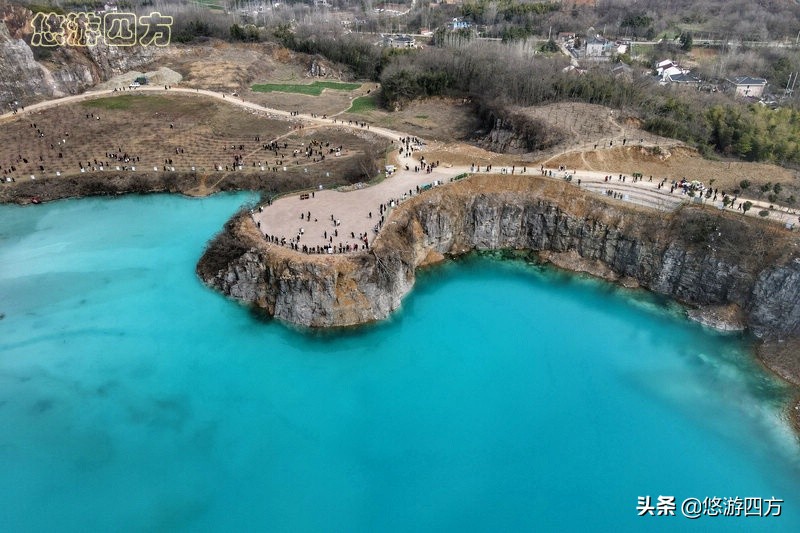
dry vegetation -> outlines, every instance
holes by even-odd
[[[362,114],[355,114],[345,113],[341,118],[367,119],[372,123],[399,131],[403,131],[427,140],[438,141],[460,141],[470,139],[480,127],[480,121],[472,104],[462,99],[437,97],[417,100],[397,111],[391,112],[382,109],[378,109]]]
[[[522,108],[522,111],[552,127],[566,129],[568,133],[564,142],[545,152],[520,155],[500,154],[453,141],[463,137],[463,131],[458,128],[472,119],[471,129],[477,127],[477,121],[469,106],[458,105],[456,100],[429,99],[415,102],[399,112],[389,113],[379,119],[394,127],[402,127],[411,132],[423,121],[415,116],[427,112],[426,118],[435,118],[442,139],[449,142],[432,142],[429,147],[429,158],[445,160],[455,165],[466,165],[482,161],[497,165],[512,165],[537,167],[541,164],[551,167],[563,165],[569,168],[628,174],[635,172],[671,179],[698,179],[707,183],[713,178],[715,187],[725,191],[738,187],[742,180],[749,180],[752,184],[749,193],[753,194],[761,184],[781,183],[788,194],[800,195],[800,176],[796,171],[765,163],[755,163],[732,160],[727,161],[706,159],[695,150],[675,140],[656,136],[640,129],[637,120],[618,116],[618,112],[603,106],[580,103],[563,103]]]
[[[353,91],[324,90],[321,95],[315,96],[284,92],[271,92],[267,93],[255,92],[248,89],[242,95],[248,100],[269,107],[289,111],[298,111],[302,113],[311,114],[333,116],[350,107],[351,101],[354,97],[366,94],[367,88],[363,87]]]
[[[308,56],[295,53],[273,43],[231,43],[215,40],[201,46],[172,45],[164,51],[165,56],[159,60],[159,65],[168,67],[182,74],[184,86],[224,91],[241,91],[249,88],[251,84],[264,81],[289,81],[302,82],[310,62]]]
[[[0,169],[17,178],[17,183],[0,185],[6,193],[34,175],[40,181],[45,177],[56,179],[55,173],[60,171],[62,180],[72,176],[106,175],[138,172],[197,173],[200,177],[199,189],[217,190],[231,175],[252,174],[247,186],[257,189],[286,189],[274,186],[288,173],[302,178],[292,183],[292,187],[322,184],[329,185],[365,181],[375,176],[383,158],[384,142],[335,127],[325,127],[296,129],[292,122],[273,119],[199,96],[127,94],[54,108],[8,121],[0,131]],[[302,151],[315,140],[326,157],[306,158]],[[265,150],[262,145],[279,140],[280,150]],[[328,151],[339,146],[344,147],[339,157]],[[240,158],[242,169],[234,170],[235,157]],[[216,172],[215,165],[224,169]],[[126,154],[130,161],[122,161]]]
[[[204,46],[175,46],[170,48],[159,64],[175,70],[183,76],[182,85],[230,93],[236,91],[245,99],[265,106],[288,111],[298,110],[319,115],[333,115],[349,108],[352,100],[375,90],[378,86],[368,83],[353,91],[326,90],[318,96],[279,92],[256,92],[251,89],[252,85],[261,83],[296,84],[311,83],[315,80],[336,81],[352,81],[346,68],[335,68],[325,61],[326,77],[316,78],[309,76],[309,69],[315,58],[306,54],[294,52],[273,43],[240,43],[234,44],[215,40]]]
[[[165,50],[158,66],[170,67],[183,75],[182,85],[214,89],[226,92],[236,91],[247,100],[275,108],[364,121],[415,135],[429,141],[429,159],[465,166],[477,161],[499,165],[557,166],[623,173],[640,172],[660,177],[714,180],[716,188],[735,188],[743,179],[752,182],[754,191],[761,184],[782,183],[787,194],[800,195],[797,172],[766,164],[706,160],[690,149],[678,149],[676,141],[643,131],[641,121],[601,105],[576,102],[553,103],[537,106],[511,107],[514,113],[563,132],[564,141],[542,152],[514,155],[498,154],[476,147],[473,141],[488,133],[471,98],[433,97],[413,100],[397,112],[375,109],[356,114],[347,112],[354,97],[376,95],[379,85],[367,82],[354,91],[325,91],[319,96],[276,92],[259,94],[250,90],[253,83],[311,83],[308,71],[313,56],[291,51],[276,44],[211,41],[202,46],[177,45]],[[21,120],[0,131],[0,164],[6,169],[13,164],[19,169],[16,175],[41,174],[40,165],[49,173],[79,174],[79,163],[106,160],[105,154],[119,149],[142,158],[141,167],[163,169],[164,164],[186,172],[193,166],[207,171],[217,164],[233,166],[232,154],[223,149],[226,144],[246,146],[240,151],[246,162],[244,171],[261,171],[252,162],[274,165],[278,159],[259,153],[254,137],[259,134],[264,142],[290,132],[292,126],[284,121],[274,121],[218,103],[203,101],[201,114],[196,112],[197,103],[186,97],[148,97],[130,109],[107,109],[99,102],[47,111],[31,120]],[[73,131],[69,151],[48,148],[60,136],[62,131]],[[325,64],[331,79],[350,80],[347,68]],[[28,123],[36,121],[47,137],[39,139]],[[305,140],[288,136],[289,150],[300,147]],[[637,149],[641,146],[656,146],[665,151],[660,155]],[[85,119],[85,113],[101,114],[102,120]],[[22,146],[29,164],[19,164]],[[76,146],[74,132],[81,128],[80,144]],[[305,164],[298,169],[318,170]],[[343,136],[344,144],[349,144],[351,137]],[[137,134],[131,137],[132,123]]]
[[[631,174],[637,172],[661,178],[678,179],[685,177],[690,180],[697,179],[707,184],[713,179],[715,188],[722,190],[729,190],[739,186],[742,180],[752,181],[752,189],[764,183],[782,183],[787,190],[796,189],[800,186],[800,176],[794,171],[770,164],[735,161],[714,161],[704,158],[694,150],[686,147],[655,148],[641,148],[634,145],[612,149],[567,153],[550,160],[548,164],[552,166],[564,165],[568,167],[615,173]]]
[[[624,143],[667,146],[677,144],[675,140],[658,136],[640,129],[639,121],[620,116],[620,112],[604,106],[575,102],[564,102],[548,105],[517,108],[515,111],[542,122],[548,126],[566,132],[566,140],[547,152],[558,153],[564,151],[594,149],[595,144],[600,148]]]

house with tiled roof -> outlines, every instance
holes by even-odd
[[[757,78],[746,76],[740,76],[729,80],[727,80],[732,86],[736,96],[760,98],[762,96],[768,81],[762,78]]]
[[[681,85],[682,86],[689,86],[698,87],[701,83],[700,79],[688,73],[680,73],[676,74],[672,74],[667,76],[666,80],[668,83]]]

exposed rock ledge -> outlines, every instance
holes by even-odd
[[[722,331],[742,331],[746,329],[747,325],[741,309],[735,304],[727,305],[711,305],[688,310],[688,317],[706,326]]]
[[[564,183],[538,178],[515,176],[479,176],[427,192],[403,204],[396,210],[369,252],[338,256],[305,255],[265,243],[248,215],[235,216],[209,247],[197,266],[198,275],[209,285],[238,300],[261,308],[280,320],[311,327],[347,326],[383,319],[396,309],[415,282],[415,268],[470,251],[503,249],[530,250],[561,267],[589,273],[630,286],[639,286],[699,308],[695,316],[705,323],[726,329],[746,328],[759,337],[769,340],[800,338],[800,260],[796,236],[771,223],[700,207],[686,207],[671,213],[648,210],[591,195]],[[793,355],[793,366],[800,377],[800,357]]]

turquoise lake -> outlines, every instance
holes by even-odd
[[[513,260],[472,257],[425,271],[400,311],[385,323],[337,332],[309,332],[264,319],[203,286],[193,271],[206,243],[250,196],[241,194],[199,199],[165,196],[70,200],[32,207],[0,206],[0,438],[0,530],[5,532],[186,531],[392,532],[397,531],[800,531],[800,447],[783,414],[792,391],[753,363],[744,339],[712,333],[684,319],[681,310],[652,296]],[[702,516],[694,521],[681,516],[681,502],[691,497],[784,499],[781,517]],[[638,497],[675,496],[678,516],[637,516]]]

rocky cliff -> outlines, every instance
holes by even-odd
[[[344,256],[308,256],[265,243],[247,214],[235,217],[209,247],[198,265],[198,273],[207,284],[245,303],[256,305],[282,321],[313,327],[345,326],[383,319],[396,309],[413,285],[416,267],[474,250],[530,250],[563,267],[643,287],[700,308],[715,311],[725,307],[756,335],[770,339],[800,336],[800,260],[796,236],[770,223],[699,207],[687,207],[671,214],[637,208],[588,194],[568,184],[540,178],[513,176],[478,176],[419,195],[398,208],[369,252]]]
[[[525,113],[524,108],[507,108],[501,104],[479,105],[478,113],[483,125],[483,131],[489,132],[477,140],[479,145],[491,151],[502,153],[520,154],[543,150],[553,147],[566,139],[567,133],[563,130]]]
[[[115,75],[135,69],[152,61],[157,51],[154,47],[109,47],[102,41],[95,47],[63,47],[40,49],[38,58],[25,39],[31,32],[30,22],[33,14],[25,8],[0,2],[0,106],[18,100],[23,106],[44,99],[79,93],[90,87]]]
[[[235,216],[206,251],[198,266],[198,273],[209,284],[231,297],[266,310],[271,316],[295,324],[314,327],[334,327],[365,323],[386,317],[400,305],[401,299],[413,286],[413,267],[403,262],[399,254],[376,255],[371,253],[358,255],[339,256],[305,255],[277,246],[267,246],[247,213]]]

